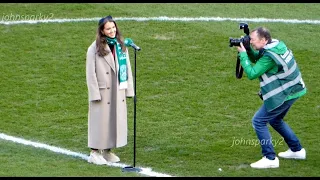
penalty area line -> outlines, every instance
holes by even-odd
[[[20,138],[7,135],[3,133],[0,133],[0,139],[1,139],[14,142],[20,144],[31,146],[38,148],[45,149],[53,152],[67,155],[82,159],[86,161],[87,161],[89,156],[85,154],[77,152],[75,152],[62,148],[49,145],[37,142],[34,142]],[[141,171],[137,173],[139,173],[147,176],[156,177],[172,177],[172,176],[167,174],[155,172],[150,168],[136,167],[141,169]],[[122,163],[112,163],[108,162],[107,166],[116,167],[120,167],[122,168],[130,166]]]

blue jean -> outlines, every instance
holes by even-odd
[[[265,156],[269,159],[274,159],[276,156],[273,145],[271,135],[267,126],[267,122],[281,135],[288,146],[293,152],[301,150],[302,147],[299,140],[295,134],[289,126],[283,119],[286,114],[292,105],[297,99],[292,99],[284,102],[282,105],[275,109],[270,112],[268,112],[264,104],[260,108],[255,114],[252,119],[252,124],[255,131],[259,140],[262,151],[263,156]]]

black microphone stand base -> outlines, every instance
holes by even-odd
[[[141,172],[142,170],[143,169],[131,166],[127,166],[127,167],[122,168],[122,172]]]

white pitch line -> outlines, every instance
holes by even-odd
[[[173,17],[161,16],[159,17],[115,17],[113,18],[117,21],[181,21],[185,22],[190,21],[225,21],[248,22],[268,22],[283,23],[304,24],[320,24],[320,20],[313,20],[307,19],[303,20],[293,19],[279,19],[257,18],[239,18],[217,17]],[[14,20],[19,18],[12,17],[7,20],[1,19],[0,24],[7,25],[22,24],[26,24],[49,23],[54,23],[77,22],[88,22],[95,21],[97,22],[100,18],[101,17],[87,18],[65,19],[59,19],[43,18],[25,19],[17,21]]]
[[[82,159],[86,161],[88,160],[88,155],[76,152],[73,152],[69,150],[58,147],[48,145],[36,142],[29,141],[24,139],[11,136],[1,133],[0,134],[0,139],[2,139],[25,145],[33,146],[33,147],[45,149],[58,153],[72,156],[81,158]],[[150,168],[135,167],[141,169],[140,173],[139,171],[138,173],[149,176],[156,177],[171,177],[173,176],[169,175],[152,171],[152,169]],[[108,161],[108,166],[119,167],[124,168],[130,166],[125,164],[119,163],[109,163]]]

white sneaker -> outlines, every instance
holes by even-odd
[[[99,165],[103,165],[108,163],[107,162],[103,157],[99,151],[92,151],[91,150],[90,155],[88,159],[88,162],[91,163]]]
[[[264,156],[262,159],[254,163],[252,163],[249,165],[253,168],[261,169],[270,168],[278,168],[279,166],[279,160],[276,156],[274,160],[270,160]]]
[[[112,154],[111,150],[103,150],[102,153],[103,158],[107,161],[110,162],[115,163],[120,161],[120,158],[113,153]]]
[[[288,149],[288,150],[284,152],[281,152],[277,155],[280,157],[290,159],[306,159],[306,152],[304,148],[303,147],[300,151],[294,152],[290,150],[292,149]]]

